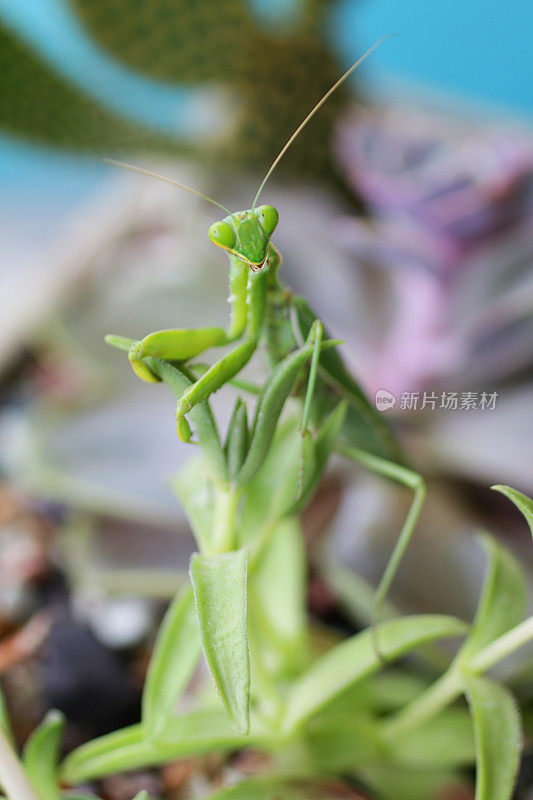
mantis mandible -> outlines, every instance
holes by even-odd
[[[401,464],[401,453],[386,422],[370,403],[345,366],[336,348],[321,351],[321,340],[328,335],[303,298],[294,296],[277,275],[283,259],[271,240],[278,223],[279,213],[271,204],[256,205],[264,186],[294,140],[331,95],[380,43],[381,38],[351,66],[312,109],[275,158],[260,185],[250,209],[232,212],[216,201],[191,188],[145,169],[110,160],[109,163],[163,180],[191,192],[223,210],[227,216],[211,225],[208,235],[211,242],[223,250],[229,258],[230,318],[228,327],[178,328],[153,332],[138,341],[110,334],[106,339],[108,343],[127,352],[132,368],[141,379],[152,383],[160,380],[146,361],[152,359],[185,365],[198,376],[178,399],[176,411],[177,433],[182,441],[191,442],[192,432],[187,416],[192,409],[226,384],[232,382],[254,354],[260,341],[264,339],[272,366],[278,364],[310,336],[315,345],[310,367],[301,426],[302,437],[307,433],[314,407],[331,408],[341,396],[347,403],[351,413],[341,431],[337,451],[377,473],[413,490],[415,497],[375,596],[375,619],[379,618],[383,603],[418,520],[425,493],[425,486],[421,476]],[[205,369],[201,365],[189,362],[207,349],[233,345],[232,349]]]

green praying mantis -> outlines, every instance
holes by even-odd
[[[250,209],[232,212],[216,201],[191,188],[145,169],[114,161],[109,163],[163,180],[191,192],[224,211],[225,217],[211,225],[208,235],[212,243],[223,250],[229,258],[230,318],[228,327],[178,328],[153,332],[138,341],[111,334],[105,338],[109,344],[126,351],[133,370],[143,381],[156,382],[166,378],[158,365],[167,364],[186,371],[188,381],[178,400],[176,410],[177,434],[183,442],[191,442],[193,434],[188,417],[195,408],[228,383],[239,385],[237,376],[250,360],[260,344],[265,343],[271,366],[280,372],[293,354],[304,353],[297,365],[301,369],[308,364],[307,388],[301,381],[292,387],[292,394],[301,398],[303,405],[301,425],[302,443],[310,434],[310,428],[343,401],[343,420],[334,449],[347,458],[358,462],[378,474],[410,488],[414,493],[412,504],[375,595],[374,620],[379,619],[385,598],[416,526],[425,495],[425,485],[421,476],[404,465],[401,452],[389,425],[369,401],[346,367],[337,349],[339,342],[330,339],[322,324],[303,297],[295,296],[279,279],[282,257],[271,240],[278,223],[278,211],[269,204],[257,205],[266,183],[292,143],[329,97],[379,44],[379,40],[347,70],[312,109],[275,158],[260,185]],[[193,361],[207,349],[228,346],[232,348],[208,367]],[[252,476],[246,461],[240,471],[241,481]],[[302,445],[301,474],[304,470],[305,449]],[[298,497],[302,490],[300,474],[297,491]],[[262,413],[259,405],[255,426]]]

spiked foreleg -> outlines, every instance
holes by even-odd
[[[266,304],[267,272],[263,271],[254,274],[250,273],[248,289],[248,323],[244,340],[232,350],[217,361],[186,391],[178,403],[176,412],[177,428],[178,434],[183,441],[189,441],[191,437],[191,432],[185,416],[195,405],[208,397],[237,375],[248,362],[255,351],[263,328]]]
[[[238,373],[248,362],[257,347],[257,339],[253,338],[244,341],[213,364],[184,394],[178,402],[176,412],[177,432],[181,439],[186,442],[191,439],[191,430],[185,416],[196,404],[204,400],[219,389]]]

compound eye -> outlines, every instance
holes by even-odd
[[[273,232],[278,224],[279,216],[277,210],[273,207],[269,205],[262,205],[255,210],[255,213],[259,222],[266,234],[270,236]]]
[[[222,247],[231,249],[235,246],[236,238],[233,228],[227,223],[223,221],[220,221],[210,226],[208,234],[211,241]]]

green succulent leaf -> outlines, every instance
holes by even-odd
[[[429,676],[420,675],[417,671],[395,668],[373,676],[368,683],[366,691],[368,704],[379,712],[396,710],[412,701],[428,687]],[[364,690],[364,683],[360,688]]]
[[[428,800],[428,798],[443,798],[447,796],[453,796],[453,790],[462,790],[459,796],[467,795],[468,785],[458,779],[457,775],[450,771],[431,768],[422,769],[393,764],[388,761],[368,767],[359,773],[380,800]]]
[[[444,711],[440,714],[406,735],[399,737],[394,743],[394,749],[392,755],[394,761],[414,767],[428,768],[433,767],[437,769],[445,767],[465,767],[474,764],[476,759],[476,752],[471,718],[467,710],[459,708],[452,708]]]
[[[237,398],[228,429],[224,450],[227,462],[230,479],[234,479],[242,466],[248,453],[249,439],[247,412],[246,404],[241,398]]]
[[[247,630],[247,553],[245,549],[231,552],[212,555],[194,555],[191,560],[190,574],[193,587],[201,640],[205,658],[222,700],[239,732],[246,734],[249,729],[250,677],[250,661]]]
[[[8,710],[6,704],[3,692],[0,689],[0,727],[8,739],[11,744],[14,744],[14,740],[13,733],[11,727]]]
[[[482,535],[480,541],[487,554],[488,561],[483,588],[471,631],[457,659],[464,664],[470,657],[520,622],[524,613],[526,598],[525,580],[522,569],[509,551],[490,536]]]
[[[336,698],[327,704],[320,717],[334,718],[338,715],[342,716],[347,713],[352,714],[364,711],[370,711],[378,715],[397,710],[419,696],[428,687],[428,679],[413,672],[398,668],[389,668],[384,672],[375,674],[365,680],[358,682],[344,691]]]
[[[403,458],[398,441],[384,416],[377,411],[364,392],[348,371],[337,349],[320,352],[320,367],[328,386],[324,388],[324,379],[320,382],[325,390],[331,387],[348,401],[349,405],[342,429],[343,437],[347,444],[361,448],[381,457],[397,462],[402,462]],[[293,297],[300,332],[303,338],[307,337],[313,323],[317,316],[303,297]],[[324,330],[324,336],[329,339],[329,333]]]
[[[386,748],[382,739],[376,719],[367,713],[353,710],[349,712],[342,712],[332,716],[320,715],[310,720],[305,729],[303,740],[315,769],[325,774],[352,774],[369,765],[381,761],[386,755]]]
[[[521,748],[521,730],[520,719],[514,699],[510,692],[500,684],[483,677],[465,676],[464,680],[466,692],[474,723],[477,759],[476,786],[475,800],[509,800],[512,795],[519,763]]]
[[[261,742],[263,734],[258,730],[246,737],[236,733],[224,709],[211,709],[182,714],[168,722],[157,741],[146,739],[144,725],[137,724],[98,738],[79,747],[67,756],[62,765],[61,774],[65,781],[73,784],[106,776],[113,773],[155,766],[173,760],[208,753],[231,751],[243,746]]]
[[[299,481],[300,485],[299,495],[294,503],[287,513],[293,514],[300,513],[312,497],[314,492],[326,469],[329,459],[337,441],[346,416],[347,402],[341,401],[327,417],[319,428],[314,439],[309,433],[310,445],[312,449],[312,457],[307,457],[306,469],[302,473]]]
[[[533,500],[524,494],[508,486],[502,485],[495,485],[490,488],[499,492],[504,495],[515,504],[515,505],[521,512],[526,520],[533,536]]]
[[[348,616],[359,626],[362,622],[366,625],[372,624],[375,612],[375,602],[376,590],[369,582],[355,572],[337,564],[327,564],[322,568],[322,573],[329,584],[335,591],[339,605]],[[450,658],[448,653],[437,643],[433,642],[420,649],[417,653],[417,658],[440,672],[448,667]],[[382,606],[381,618],[385,619],[399,616],[400,612],[388,599]]]
[[[264,462],[254,476],[246,485],[246,490],[243,494],[242,521],[239,532],[241,542],[245,544],[253,541],[259,534],[259,540],[263,538],[262,534],[278,522],[296,502],[300,464],[300,449],[299,414],[288,413],[279,423]]]
[[[59,711],[50,711],[39,726],[35,729],[29,738],[24,749],[23,760],[29,779],[41,800],[58,800],[59,796],[58,779],[58,763],[61,740],[64,724],[64,717]]]
[[[311,359],[314,349],[314,344],[307,344],[298,350],[292,353],[277,365],[267,380],[258,401],[253,425],[251,441],[248,455],[237,477],[237,484],[242,486],[248,483],[264,462],[275,434],[277,424],[284,405],[295,384],[302,367]],[[338,340],[330,340],[322,342],[321,352],[334,347],[339,344]]]
[[[343,786],[337,782],[315,779],[295,779],[274,775],[248,778],[233,786],[220,790],[209,796],[208,800],[329,800],[333,797],[344,797]]]
[[[289,731],[300,725],[346,689],[382,668],[384,659],[388,661],[398,658],[426,643],[437,639],[463,635],[467,629],[464,623],[454,617],[435,615],[420,615],[386,621],[379,625],[379,640],[382,659],[376,651],[372,630],[367,630],[335,646],[313,664],[293,686],[288,696],[286,712],[283,722],[284,730]]]
[[[188,586],[178,593],[166,613],[158,635],[148,670],[142,698],[142,717],[148,738],[155,738],[160,735],[162,730],[171,717],[176,703],[188,683],[200,656],[201,648],[196,617],[192,587]]]
[[[285,483],[285,502],[284,515],[295,515],[304,507],[313,487],[323,473],[317,474],[316,449],[314,436],[310,430],[302,431],[298,428],[296,445],[294,453],[296,462],[296,480]]]
[[[191,458],[180,471],[178,475],[172,477],[170,481],[170,487],[180,500],[196,540],[198,546],[201,551],[208,551],[212,540],[215,494],[213,483],[206,473],[204,458],[201,456],[196,458]]]
[[[247,484],[243,500],[241,535],[243,543],[252,541],[258,532],[266,530],[283,517],[299,513],[307,503],[324,472],[340,428],[346,406],[340,402],[313,437],[310,432],[302,437],[300,426],[300,415],[290,413],[279,423],[267,454],[259,470]]]
[[[288,518],[278,523],[270,534],[268,541],[253,569],[249,583],[249,596],[250,612],[256,620],[264,642],[272,655],[272,668],[283,673],[292,672],[302,666],[308,655],[305,608],[305,591],[306,565],[304,547],[300,523],[296,518]]]

